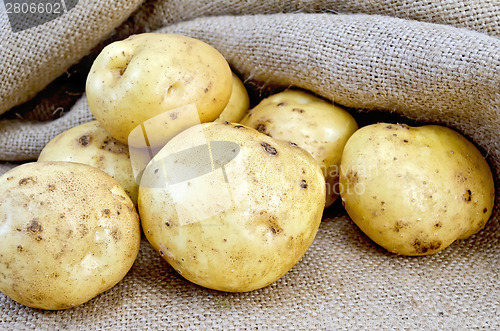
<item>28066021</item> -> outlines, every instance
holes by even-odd
[[[62,16],[71,10],[78,4],[79,0],[49,0],[45,1],[37,0],[33,1],[23,0],[4,0],[5,9],[13,32],[17,32],[38,26]]]
[[[41,2],[37,3],[33,2],[29,3],[23,2],[25,3],[15,2],[16,3],[9,2],[5,3],[6,11],[8,14],[12,14],[25,13],[23,14],[32,13],[38,13],[42,14],[45,13],[52,14],[50,13],[59,14],[67,12],[66,4],[64,0],[60,0],[60,2],[53,2],[55,3],[47,2]]]

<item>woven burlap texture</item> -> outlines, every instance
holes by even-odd
[[[500,230],[498,209],[482,231],[468,239],[460,241],[432,256],[413,258],[391,255],[375,245],[343,214],[338,203],[330,212],[336,214],[325,218],[315,241],[303,259],[285,277],[268,287],[254,292],[238,294],[222,293],[201,288],[182,279],[143,241],[139,257],[128,275],[114,288],[83,305],[70,310],[53,312],[30,309],[16,303],[4,296],[0,295],[0,327],[6,329],[79,329],[83,326],[93,329],[240,328],[260,326],[265,329],[292,327],[299,329],[417,328],[426,329],[499,329],[500,265]],[[394,111],[409,119],[446,124],[463,132],[486,151],[499,179],[500,149],[497,135],[500,130],[499,64],[500,40],[494,36],[465,29],[372,15],[289,14],[285,15],[229,16],[197,19],[169,26],[159,31],[185,34],[207,41],[221,51],[239,74],[267,86],[275,84],[303,87],[346,106],[362,109]],[[85,98],[81,98],[69,113],[54,121],[28,124],[18,121],[4,122],[0,128],[0,148],[5,160],[24,160],[36,157],[43,144],[58,131],[91,118]],[[301,1],[305,5],[312,7],[312,2]],[[354,113],[361,119],[365,113]],[[0,171],[12,166],[4,164]]]
[[[107,42],[125,37],[129,34],[153,30],[177,22],[204,16],[283,13],[302,12],[314,13],[318,12],[378,14],[427,22],[440,23],[458,27],[464,27],[494,36],[500,36],[500,2],[475,0],[445,0],[437,1],[415,0],[385,0],[381,1],[363,0],[340,1],[336,0],[254,0],[248,1],[232,0],[228,1],[220,0],[173,0],[97,1],[80,1],[69,13],[38,27],[15,33],[11,31],[6,11],[0,10],[0,67],[5,69],[0,72],[0,80],[2,84],[0,91],[0,114],[31,98],[93,49],[95,54],[105,44],[104,40],[112,34]],[[37,105],[35,113],[41,117],[47,118],[46,111],[52,112],[61,107],[61,95],[59,94],[50,102],[56,105]],[[128,15],[137,8],[132,17]],[[129,17],[122,25],[117,26]]]

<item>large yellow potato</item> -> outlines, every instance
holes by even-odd
[[[319,166],[307,152],[286,142],[276,140],[247,127],[238,124],[207,123],[187,129],[172,139],[153,159],[146,169],[139,188],[139,211],[144,232],[151,245],[185,278],[204,287],[224,291],[238,292],[249,291],[267,286],[282,276],[297,263],[312,243],[320,224],[325,201],[324,177]]]
[[[475,146],[458,133],[446,127],[431,125],[419,127],[382,123],[363,127],[351,136],[345,147],[341,163],[340,182],[342,200],[349,215],[362,231],[374,241],[393,253],[408,255],[426,255],[440,251],[456,240],[469,237],[481,229],[486,223],[492,212],[495,194],[493,176],[487,163]]]
[[[218,122],[233,122],[237,123],[242,119],[249,110],[250,102],[248,93],[242,81],[238,77],[237,75],[233,73],[233,78],[232,93],[227,105],[219,116],[216,120]]]
[[[135,204],[137,203],[138,185],[135,180],[130,159],[129,150],[128,146],[111,137],[107,131],[100,125],[98,121],[93,121],[76,126],[67,130],[52,139],[42,150],[37,161],[63,161],[83,163],[100,169],[109,174],[119,182]]]
[[[255,107],[241,120],[242,124],[252,127],[274,138],[293,142],[310,153],[320,165],[323,170],[326,181],[326,207],[330,206],[339,196],[338,187],[338,170],[344,146],[348,139],[358,128],[357,124],[353,117],[344,109],[319,98],[307,92],[296,90],[289,90],[272,95],[263,100]]]
[[[175,34],[144,33],[131,36],[124,40],[115,42],[105,47],[95,60],[87,78],[86,90],[90,110],[95,117],[114,138],[127,144],[141,143],[143,130],[147,132],[148,145],[161,146],[173,136],[187,127],[202,122],[214,121],[220,114],[230,99],[232,87],[232,72],[226,60],[216,49],[199,40]],[[195,113],[185,112],[187,104],[195,107]],[[128,138],[135,128],[135,134]]]
[[[84,303],[118,283],[126,274],[132,265],[138,253],[141,235],[138,215],[130,199],[116,180],[99,169],[83,164],[67,162],[34,162],[21,165],[0,176],[0,291],[19,303],[32,307],[52,310],[69,308]]]

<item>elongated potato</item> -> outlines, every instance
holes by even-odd
[[[432,125],[417,127],[384,123],[380,123],[363,127],[351,136],[345,147],[341,164],[340,182],[342,200],[348,213],[361,230],[377,243],[392,252],[405,255],[425,255],[437,252],[445,248],[458,239],[467,238],[483,228],[492,212],[495,194],[493,176],[487,163],[475,146],[458,133],[446,127]]]

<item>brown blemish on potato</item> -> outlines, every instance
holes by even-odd
[[[162,257],[166,254],[162,251],[164,250],[159,250],[160,257],[161,255]]]
[[[19,180],[19,185],[26,185],[31,183],[35,183],[36,182],[33,177],[26,177]]]
[[[353,184],[357,183],[359,181],[358,174],[358,173],[351,170],[345,175],[348,181]]]
[[[269,144],[265,142],[261,142],[261,146],[263,147],[266,152],[272,155],[277,155],[278,153],[276,149]]]
[[[279,107],[285,106],[288,104],[284,102],[281,102],[276,105]]]
[[[168,221],[166,221],[165,224],[168,228],[169,227],[171,226],[171,223]]]
[[[106,209],[108,208],[104,209],[103,209],[102,213],[104,217],[109,217],[110,215],[110,209]]]
[[[55,184],[49,184],[47,189],[48,189],[49,192],[51,192],[55,191],[56,187]]]
[[[303,113],[306,111],[303,109],[297,108],[293,108],[292,111],[294,112]]]
[[[178,115],[178,113],[176,112],[170,112],[170,113],[169,115],[172,120],[173,120],[177,119]]]
[[[294,147],[298,147],[299,146],[295,143],[290,141],[290,143],[289,144]]]
[[[488,209],[486,208],[484,208],[483,211],[483,213],[487,213]]]
[[[89,145],[91,141],[92,137],[90,135],[86,134],[84,135],[83,135],[78,138],[78,142],[81,146],[85,147]]]
[[[121,143],[113,138],[109,137],[110,138],[105,139],[101,145],[100,148],[107,151],[117,154],[124,154],[128,153],[128,149],[127,145]]]
[[[279,225],[277,222],[277,217],[273,215],[270,215],[269,218],[268,223],[269,221],[269,229],[273,235],[278,235],[282,233],[283,233],[283,228],[279,226]]]
[[[397,220],[399,221],[396,221],[394,228],[394,232],[400,232],[400,230],[406,227],[408,227],[408,224],[405,222],[401,220]]]
[[[78,230],[83,238],[85,236],[89,233],[88,227],[84,224],[79,224],[78,229]]]
[[[24,249],[22,245],[18,245],[17,248],[18,251],[20,252],[24,251]]]
[[[439,221],[435,223],[434,226],[436,228],[441,228],[442,226],[441,221],[440,223]]]
[[[467,189],[465,193],[464,192],[463,197],[464,201],[469,202],[471,201],[472,197],[472,193],[470,189]]]
[[[307,189],[308,185],[306,181],[307,180],[302,179],[300,183],[300,187],[303,189]]]
[[[13,179],[15,177],[11,176],[9,177],[7,177],[7,181],[9,181]]]
[[[387,125],[386,128],[387,129],[391,130],[392,128],[393,130],[393,126],[391,125]]]
[[[398,126],[403,129],[409,130],[410,128],[408,125],[400,123],[398,123]]]
[[[121,238],[121,233],[119,229],[117,228],[113,228],[111,231],[111,235],[115,242],[118,242]]]
[[[407,143],[410,142],[406,139],[403,139],[404,144],[405,143]]]
[[[42,225],[38,220],[38,218],[33,218],[27,228],[28,231],[32,233],[38,233],[43,231]]]
[[[413,243],[412,245],[416,253],[420,254],[424,254],[429,252],[430,251],[434,251],[440,248],[441,246],[441,241],[436,240],[429,242],[424,242],[417,238]]]
[[[242,129],[245,127],[242,125],[235,125],[234,128],[238,129]]]
[[[267,128],[265,123],[259,123],[256,128],[256,130],[262,133],[267,134],[266,130]]]

